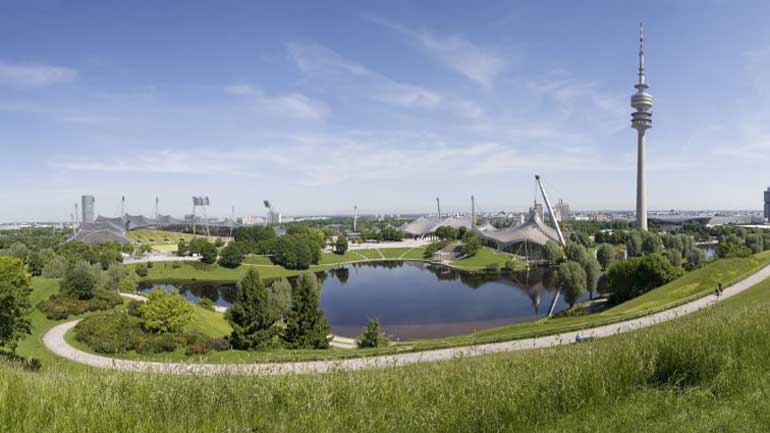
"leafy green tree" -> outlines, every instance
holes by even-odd
[[[673,248],[666,250],[666,255],[669,261],[672,265],[676,267],[680,267],[682,264],[682,256],[681,252],[677,249]]]
[[[742,257],[749,257],[752,253],[751,249],[742,246],[733,242],[729,241],[722,241],[717,244],[716,249],[717,254],[719,258]]]
[[[0,347],[6,348],[15,351],[18,341],[25,335],[30,333],[31,327],[28,315],[30,311],[30,302],[29,297],[31,293],[30,281],[24,269],[24,265],[22,259],[11,257],[0,257]]]
[[[224,245],[225,247],[225,242],[222,238],[218,237],[214,240],[214,243],[213,243],[216,248],[222,248]]]
[[[302,235],[286,235],[276,239],[274,244],[272,258],[273,262],[282,266],[288,269],[306,269],[312,264],[317,263],[320,259],[321,250],[317,245],[317,243],[306,236]]]
[[[22,261],[26,261],[28,256],[30,252],[29,248],[22,242],[15,242],[9,247],[8,251],[11,256],[21,259]]]
[[[65,275],[69,264],[66,259],[62,256],[57,256],[54,257],[43,267],[41,275],[46,278],[63,278]]]
[[[320,349],[329,347],[327,337],[330,332],[330,328],[324,313],[320,308],[320,287],[317,277],[312,273],[302,273],[297,279],[296,286],[292,294],[292,301],[287,318],[287,325],[284,337],[285,342],[292,348],[313,348]]]
[[[482,247],[482,243],[480,238],[474,233],[470,231],[467,231],[464,236],[463,240],[463,244],[461,247],[461,251],[464,255],[468,256],[472,256],[476,254]]]
[[[99,282],[99,280],[93,268],[85,261],[79,261],[68,268],[60,285],[61,292],[72,297],[83,300],[87,300],[94,297],[94,292]]]
[[[589,292],[592,297],[597,288],[598,280],[601,274],[601,267],[599,262],[592,256],[587,254],[583,261],[579,263],[583,268],[586,275],[586,288]]]
[[[335,245],[335,253],[341,255],[345,254],[349,247],[347,238],[343,235],[339,235],[341,236],[338,236]]]
[[[606,273],[608,291],[611,292],[610,302],[616,304],[636,297],[648,291],[661,286],[677,278],[683,274],[683,269],[672,266],[668,259],[659,254],[652,254],[647,256],[633,258],[613,264]]]
[[[34,250],[28,254],[27,259],[27,267],[29,271],[32,276],[38,276],[42,275],[43,268],[53,259],[54,253],[52,249],[42,249],[44,250],[36,251]]]
[[[575,242],[570,242],[566,248],[566,255],[569,260],[580,263],[584,261],[588,254],[585,247],[579,243]]]
[[[561,246],[553,240],[548,240],[545,245],[543,251],[543,255],[544,259],[551,263],[556,263],[563,258],[563,252]]]
[[[614,261],[616,257],[616,253],[615,249],[611,244],[603,243],[598,247],[597,252],[597,259],[604,270],[610,267]]]
[[[104,281],[104,288],[110,290],[118,291],[120,288],[120,284],[122,280],[126,278],[129,274],[128,270],[126,269],[124,265],[117,263],[111,264],[106,272],[106,277]]]
[[[760,252],[764,250],[763,239],[761,234],[751,234],[746,236],[745,241],[746,246],[755,254]]]
[[[358,348],[363,348],[384,347],[389,344],[389,340],[386,335],[382,332],[379,319],[374,318],[369,320],[366,329],[357,341]]]
[[[662,242],[660,238],[657,234],[653,232],[646,231],[642,233],[642,250],[643,254],[656,254],[662,251],[663,246]]]
[[[224,267],[231,268],[235,268],[241,265],[244,259],[244,253],[242,243],[243,242],[233,241],[223,248],[221,252],[219,260],[219,264]]]
[[[266,348],[273,345],[278,330],[273,326],[280,317],[280,313],[270,302],[268,293],[256,269],[250,268],[244,274],[238,282],[237,298],[228,312],[227,317],[233,329],[230,338],[230,342],[234,348],[246,350],[257,350]]]
[[[282,278],[274,281],[268,288],[268,299],[273,309],[279,313],[281,317],[285,316],[291,304],[291,298],[292,286],[286,278]]]
[[[687,262],[686,267],[688,270],[692,270],[698,268],[703,265],[706,260],[705,253],[701,248],[696,247],[692,247],[685,255]]]
[[[579,263],[572,261],[566,261],[559,266],[558,278],[561,285],[561,288],[566,300],[572,308],[579,297],[586,291],[586,274],[583,268]]]
[[[185,300],[184,296],[175,291],[168,292],[161,289],[154,289],[147,295],[148,301],[141,305],[139,308],[143,322],[144,328],[151,332],[160,333],[171,333],[179,331],[188,324],[192,317],[193,309],[192,305]]]
[[[391,226],[386,226],[381,229],[380,233],[383,240],[388,241],[398,241],[402,240],[403,234],[397,229]]]
[[[178,241],[177,250],[177,256],[186,256],[190,254],[190,248],[189,244],[184,240],[186,239],[181,239]]]
[[[457,238],[457,231],[453,226],[439,226],[435,231],[435,234],[439,239],[444,240],[453,240]]]
[[[632,231],[627,235],[626,242],[626,250],[628,257],[637,257],[643,254],[642,246],[642,237],[639,231]]]

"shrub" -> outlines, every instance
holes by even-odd
[[[499,266],[496,264],[489,264],[484,267],[484,270],[486,273],[493,274],[499,273]]]
[[[229,340],[225,338],[210,338],[207,343],[210,350],[219,351],[223,351],[228,350],[231,348]]]
[[[136,300],[131,300],[127,305],[127,314],[128,314],[135,317],[141,317],[141,314],[140,307],[143,303],[143,302]]]
[[[94,297],[88,300],[79,299],[70,295],[61,293],[52,295],[49,299],[38,304],[37,308],[46,315],[49,320],[63,320],[67,318],[71,315],[80,315],[88,312],[109,310],[123,303],[122,299],[117,293],[103,290],[96,290]]]
[[[210,298],[202,297],[196,303],[198,306],[209,311],[215,311],[214,304],[215,306],[214,301],[213,302]]]
[[[463,244],[461,248],[462,253],[467,256],[472,256],[476,254],[482,247],[482,243],[480,238],[476,234],[472,232],[466,232],[463,238]]]
[[[143,278],[147,277],[149,273],[149,271],[146,265],[140,265],[136,267],[135,272],[137,275]]]
[[[42,272],[42,276],[46,278],[63,278],[65,275],[68,266],[68,262],[64,257],[60,256],[55,256],[43,267]]]
[[[182,295],[177,292],[170,292],[160,289],[156,289],[147,294],[148,301],[139,307],[143,321],[144,328],[149,331],[159,333],[175,332],[179,330],[189,322],[192,316],[192,307],[185,299]]]
[[[648,291],[674,280],[683,274],[683,269],[672,266],[670,262],[660,254],[652,254],[647,256],[633,258],[615,263],[607,270],[607,288],[611,293],[610,302],[616,304],[638,296]]]
[[[139,319],[124,313],[115,311],[109,313],[96,315],[85,318],[75,326],[75,338],[97,352],[102,353],[121,353],[134,348],[144,335]]]
[[[177,269],[181,267],[182,265],[181,261],[173,261],[171,264],[172,269]]]
[[[385,334],[381,330],[379,319],[370,319],[365,330],[357,342],[358,347],[362,348],[373,347],[384,347],[389,344],[389,340]]]
[[[137,341],[135,348],[138,353],[145,354],[150,354],[172,352],[176,350],[178,346],[177,336],[173,334],[161,334],[157,335],[152,335]]]
[[[0,351],[0,363],[24,369],[30,371],[39,371],[42,367],[41,362],[36,358],[31,358],[20,356],[12,352]]]

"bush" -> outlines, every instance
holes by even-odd
[[[38,304],[38,309],[45,314],[49,320],[62,320],[66,319],[71,315],[77,316],[88,312],[109,310],[123,303],[122,298],[116,293],[103,290],[96,290],[94,297],[88,300],[79,299],[70,295],[60,293],[52,295],[49,299]]]
[[[128,314],[135,317],[141,317],[141,314],[140,307],[143,303],[143,302],[136,300],[131,300],[127,305],[127,314]]]
[[[633,258],[613,264],[606,273],[607,281],[607,289],[611,292],[610,303],[616,304],[638,296],[648,291],[663,285],[677,278],[683,274],[683,269],[672,266],[668,259],[659,254],[652,254],[647,256]]]
[[[138,341],[135,346],[136,353],[146,354],[150,354],[172,352],[176,350],[178,346],[178,337],[173,334],[161,334],[157,335],[152,335]]]
[[[215,306],[214,301],[213,302],[210,298],[202,297],[195,304],[202,308],[209,311],[215,311],[214,304]]]
[[[147,277],[149,273],[149,271],[146,265],[140,265],[136,267],[135,272],[137,275],[143,278]]]
[[[495,274],[499,273],[499,266],[496,264],[489,264],[484,267],[484,271],[487,273],[491,274]]]
[[[244,259],[244,250],[242,247],[240,242],[232,242],[222,249],[221,253],[221,257],[219,259],[219,264],[224,267],[231,268],[235,268],[241,265]]]
[[[39,371],[42,367],[41,362],[36,358],[29,358],[18,355],[12,352],[0,351],[0,363],[7,365],[24,369],[30,371]]]
[[[482,247],[482,243],[480,238],[476,234],[472,232],[466,232],[463,238],[463,244],[461,248],[462,253],[467,256],[472,256],[476,254]]]
[[[139,319],[124,313],[115,311],[109,313],[96,315],[85,318],[75,326],[75,338],[98,353],[121,353],[135,348],[144,335]]]
[[[229,340],[225,338],[210,338],[207,343],[210,350],[219,351],[223,351],[228,350],[231,348]]]
[[[143,321],[144,328],[150,332],[163,333],[172,333],[178,331],[189,322],[192,316],[192,307],[185,299],[182,295],[176,292],[170,292],[160,289],[154,289],[147,295],[148,301],[139,307]]]
[[[357,342],[358,347],[362,348],[375,347],[384,347],[389,344],[389,340],[385,334],[381,330],[379,319],[372,319],[368,321],[367,327]]]

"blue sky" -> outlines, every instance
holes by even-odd
[[[161,213],[189,213],[192,194],[211,196],[211,214],[228,215],[233,204],[238,215],[262,215],[261,199],[270,199],[286,214],[350,212],[354,203],[364,212],[430,212],[438,194],[446,211],[466,211],[472,193],[483,210],[525,210],[534,198],[533,174],[542,174],[554,198],[562,197],[576,209],[632,209],[635,201],[635,131],[631,129],[629,100],[635,82],[639,21],[645,21],[648,81],[655,100],[653,129],[648,132],[649,205],[651,209],[760,209],[770,163],[770,2],[710,1],[620,2],[482,2],[471,8],[468,2],[237,2],[0,1],[0,221],[67,218],[81,193],[95,194],[98,213],[117,215],[121,195],[126,195],[129,213],[151,213],[154,197],[160,195]]]

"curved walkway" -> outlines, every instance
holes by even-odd
[[[215,374],[286,374],[321,373],[336,371],[402,366],[415,363],[448,360],[457,358],[497,353],[558,346],[575,342],[577,331],[536,338],[521,339],[503,342],[409,353],[329,361],[244,364],[222,364],[168,363],[115,359],[83,352],[69,345],[64,339],[65,333],[75,326],[79,321],[72,321],[55,326],[44,335],[44,345],[55,354],[76,362],[99,368],[109,368],[135,372],[208,375]],[[635,330],[677,318],[714,304],[716,300],[712,294],[697,300],[656,314],[613,324],[580,331],[583,338],[599,338]],[[743,280],[725,289],[722,298],[733,296],[746,290],[770,276],[770,266],[767,266]]]

